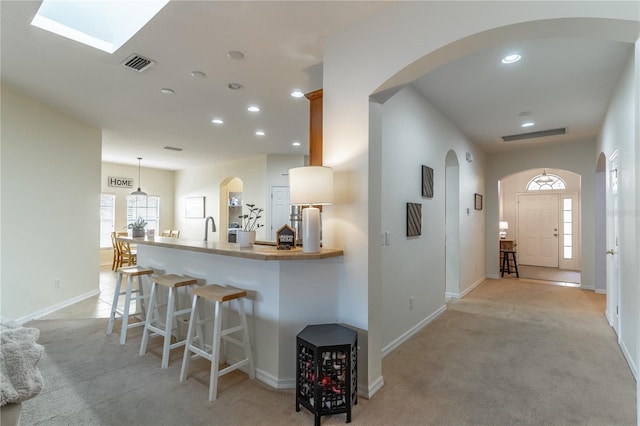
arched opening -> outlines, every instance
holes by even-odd
[[[543,168],[535,168],[521,171],[502,178],[499,182],[499,201],[500,221],[509,224],[505,230],[508,241],[512,241],[518,256],[521,277],[561,282],[578,286],[581,280],[580,273],[582,263],[581,248],[581,175],[567,170]]]
[[[220,185],[220,200],[219,204],[220,208],[220,222],[218,230],[220,242],[236,242],[236,231],[240,226],[240,221],[239,217],[242,213],[243,203],[243,181],[237,177],[227,177]]]
[[[445,260],[446,267],[445,274],[445,293],[447,297],[460,297],[460,261],[459,257],[460,247],[460,201],[459,162],[457,156],[453,150],[449,150],[446,155],[445,160]]]

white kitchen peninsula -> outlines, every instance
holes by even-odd
[[[291,388],[295,386],[295,344],[297,334],[307,325],[337,322],[337,276],[343,262],[343,250],[322,248],[320,253],[310,254],[302,253],[301,248],[289,250],[278,250],[275,246],[259,245],[241,249],[236,243],[214,242],[159,237],[151,238],[121,238],[137,245],[138,265],[153,268],[160,273],[183,274],[198,278],[200,284],[218,284],[246,289],[248,294],[245,300],[256,370],[256,378],[275,388]],[[186,293],[181,296],[182,303],[188,303]],[[234,352],[229,352],[230,359],[234,357]],[[207,341],[211,339],[207,330]]]

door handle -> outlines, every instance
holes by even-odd
[[[557,237],[558,236],[557,232],[555,235],[554,233],[554,237]]]
[[[609,249],[611,250],[607,250],[606,253],[606,254],[615,255],[616,253],[617,252],[613,249]]]

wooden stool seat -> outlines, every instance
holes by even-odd
[[[143,356],[146,352],[150,333],[153,332],[152,336],[164,336],[162,359],[161,368],[168,368],[170,350],[185,345],[186,340],[180,338],[178,327],[177,317],[191,313],[191,308],[181,310],[179,304],[179,298],[175,293],[179,288],[191,285],[197,284],[197,279],[192,277],[171,274],[169,275],[154,275],[151,279],[151,289],[150,294],[149,307],[154,309],[146,317],[139,355]],[[166,308],[166,318],[164,324],[161,324],[158,309],[161,305],[157,301],[157,286],[159,285],[168,289],[168,294]],[[176,343],[171,344],[172,333],[174,322],[176,331]]]
[[[251,379],[255,379],[255,373],[252,352],[249,339],[244,300],[247,294],[245,290],[213,284],[192,289],[193,298],[190,318],[180,378],[180,382],[184,382],[187,377],[190,358],[199,356],[211,361],[211,367],[209,391],[209,402],[217,399],[217,389],[219,377],[248,364],[248,374]],[[209,319],[200,320],[198,304],[198,299],[206,299],[214,302],[214,322],[211,352],[207,352],[204,343],[202,324]],[[223,340],[244,348],[245,358],[220,370],[220,348]],[[224,329],[222,327],[222,303],[237,301],[240,325]],[[228,335],[242,330],[242,342]],[[200,348],[193,343],[196,337],[200,344]],[[197,336],[193,335],[196,327],[200,328]],[[192,351],[195,355],[191,356]]]
[[[517,264],[516,253],[514,250],[500,250],[502,257],[502,261],[500,270],[501,272],[501,276],[503,277],[505,272],[510,275],[511,275],[512,266],[517,276],[519,279],[519,273]]]
[[[127,330],[134,327],[143,326],[144,322],[129,324],[129,315],[141,315],[143,320],[146,316],[145,312],[144,301],[148,296],[144,295],[142,280],[143,275],[148,277],[155,273],[153,269],[136,266],[129,266],[127,267],[120,267],[117,271],[118,275],[107,331],[107,335],[112,334],[114,322],[117,316],[120,316],[122,323],[120,338],[120,344],[125,345]],[[130,313],[131,301],[140,302],[140,312]],[[122,311],[118,307],[119,297],[125,294],[125,302]],[[123,275],[127,277],[127,284],[125,290],[121,292]],[[133,290],[133,278],[138,277],[138,290]]]
[[[226,287],[216,284],[212,284],[201,287],[194,289],[192,293],[193,294],[206,299],[219,302],[224,302],[232,300],[243,297],[246,297],[246,291],[244,290]]]

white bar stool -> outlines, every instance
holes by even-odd
[[[169,350],[186,345],[186,340],[180,340],[177,320],[177,317],[187,314],[191,312],[191,307],[180,310],[179,298],[177,292],[179,288],[195,284],[197,284],[197,279],[186,276],[171,275],[154,275],[151,279],[151,287],[149,303],[149,313],[146,318],[139,355],[144,355],[147,350],[147,346],[151,331],[151,336],[164,336],[161,368],[167,368],[169,363]],[[166,307],[166,317],[164,325],[161,323],[158,308],[164,305],[158,304],[157,295],[157,291],[158,285],[168,288],[168,295]],[[176,332],[176,343],[171,344],[172,331],[174,327],[174,321]],[[152,312],[150,308],[154,308]]]
[[[122,267],[117,270],[118,276],[107,331],[107,335],[112,334],[115,318],[119,315],[122,320],[122,324],[120,336],[120,344],[124,345],[126,342],[127,329],[135,327],[144,326],[145,322],[132,323],[128,323],[130,315],[141,315],[143,320],[145,319],[145,312],[144,301],[148,296],[144,295],[142,280],[143,275],[148,277],[154,273],[153,269],[136,266],[130,266],[128,267]],[[130,313],[130,309],[131,301],[140,301],[139,307],[141,312]],[[118,309],[118,303],[120,295],[125,295],[125,301],[123,310]],[[121,291],[123,275],[127,277],[127,285],[125,290]],[[133,277],[137,277],[138,286],[138,290],[133,290]]]
[[[200,356],[211,361],[211,367],[209,393],[209,401],[215,401],[217,396],[217,389],[219,377],[248,364],[249,376],[251,380],[255,378],[254,366],[247,325],[246,314],[243,300],[247,293],[243,290],[213,284],[193,289],[193,300],[180,378],[180,382],[185,382],[191,357],[190,352],[195,353],[194,358]],[[200,320],[198,309],[198,302],[200,298],[215,302],[213,337],[211,354],[204,349],[204,340],[201,334],[198,336],[203,349],[193,344],[195,327],[211,319]],[[219,368],[220,350],[222,340],[232,343],[244,348],[245,358],[222,369]],[[239,309],[240,325],[222,330],[222,303],[237,300]],[[240,341],[228,335],[242,330],[244,340]],[[202,327],[199,332],[202,333]]]

